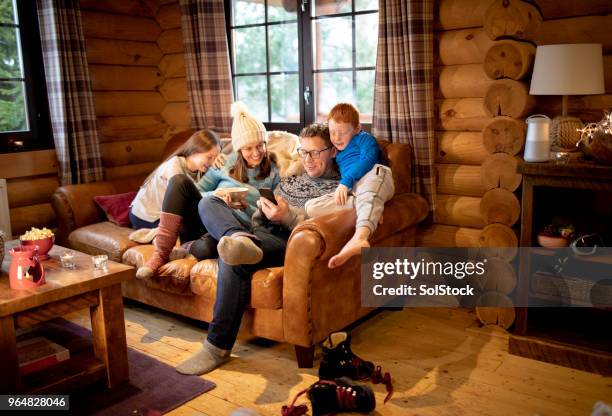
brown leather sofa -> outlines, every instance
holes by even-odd
[[[355,211],[345,211],[307,220],[294,229],[287,246],[285,266],[259,270],[252,278],[251,304],[242,322],[242,328],[259,337],[294,344],[299,367],[312,367],[315,344],[322,341],[330,332],[344,328],[372,310],[361,307],[359,258],[353,258],[341,268],[330,271],[327,267],[328,259],[338,251],[353,234],[355,225]],[[139,245],[127,239],[131,229],[120,227],[105,220],[93,201],[94,196],[120,193],[138,189],[144,176],[87,184],[63,186],[57,189],[51,199],[59,224],[57,239],[60,243],[89,254],[108,254],[110,259],[136,266],[141,265],[153,252],[153,245]],[[210,323],[216,292],[217,260],[182,259],[170,262],[161,268],[160,277],[144,281],[136,279],[123,284],[124,296],[168,311]],[[372,238],[372,246],[414,246],[417,224],[427,217],[428,205],[423,198],[410,192],[412,148],[408,145],[380,142],[394,175],[396,194],[385,206],[384,219]]]

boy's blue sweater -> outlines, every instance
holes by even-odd
[[[353,136],[345,149],[337,153],[336,160],[341,176],[340,183],[346,186],[350,190],[359,179],[360,179],[378,163],[381,161],[381,154],[379,146],[375,138],[367,132],[363,130]]]
[[[249,189],[246,199],[248,206],[245,210],[236,210],[236,213],[247,223],[251,223],[251,217],[257,208],[256,203],[260,196],[258,189],[263,188],[269,188],[274,190],[280,181],[280,177],[278,168],[274,162],[271,162],[271,167],[270,174],[265,179],[255,179],[259,172],[259,167],[251,169],[247,169],[247,175],[249,182],[245,184],[236,180],[229,176],[229,172],[235,164],[237,159],[236,153],[232,153],[228,158],[224,166],[220,169],[211,168],[207,170],[196,186],[203,196],[212,195],[214,190],[218,188],[245,187]]]

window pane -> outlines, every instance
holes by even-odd
[[[374,10],[378,10],[378,0],[355,0],[355,11]]]
[[[265,8],[263,0],[232,0],[232,13],[234,26],[252,24],[261,23],[265,23]]]
[[[342,17],[340,18],[332,18],[315,21],[314,26],[313,35],[315,39],[313,50],[314,55],[313,60],[315,69],[325,69],[348,68],[352,68],[352,21],[350,17]]]
[[[0,81],[0,132],[15,131],[23,131],[28,130],[28,125],[27,121],[24,94],[24,83],[16,81]]]
[[[288,24],[274,25],[269,26],[269,45],[270,71],[274,72],[285,71],[298,71],[298,54],[299,48],[297,28],[297,23]]]
[[[268,21],[273,22],[273,21],[296,20],[297,16],[298,0],[268,0]]]
[[[255,28],[234,29],[235,74],[245,73],[266,72],[266,54],[265,27],[253,27]]]
[[[22,71],[20,59],[20,53],[18,42],[18,29],[7,27],[0,27],[0,78],[22,78]]]
[[[265,75],[261,75],[259,76],[252,76],[236,77],[236,96],[237,100],[244,102],[251,113],[257,117],[261,122],[268,122],[267,80]]]
[[[280,75],[274,75],[270,76],[271,90],[271,98],[272,122],[291,122],[300,123],[299,97],[300,99],[298,74],[282,74]]]
[[[352,75],[351,71],[340,72],[322,73],[315,74],[315,88],[316,104],[315,109],[317,122],[322,122],[326,121],[327,114],[334,105],[340,102],[348,102],[353,103],[355,102],[353,94]]]
[[[15,6],[13,0],[0,0],[0,23],[18,23],[15,15]]]
[[[372,14],[360,15],[355,17],[356,33],[356,66],[361,67],[376,66],[376,61],[378,34],[378,13],[374,13]]]
[[[356,75],[357,91],[357,107],[360,112],[360,121],[363,123],[371,123],[372,121],[374,90],[375,70],[367,70],[365,71],[357,71]]]
[[[351,12],[351,0],[315,0],[313,4],[312,10],[313,16],[317,16],[334,14]]]

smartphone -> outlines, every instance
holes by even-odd
[[[271,189],[267,188],[263,188],[259,189],[260,196],[268,200],[274,204],[277,205],[277,202],[273,193]]]

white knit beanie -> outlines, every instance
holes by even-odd
[[[265,127],[262,122],[249,113],[246,107],[243,103],[238,101],[232,104],[231,109],[231,114],[233,118],[233,122],[231,132],[233,150],[237,151],[246,146],[258,144],[262,141],[267,142],[267,132]]]

